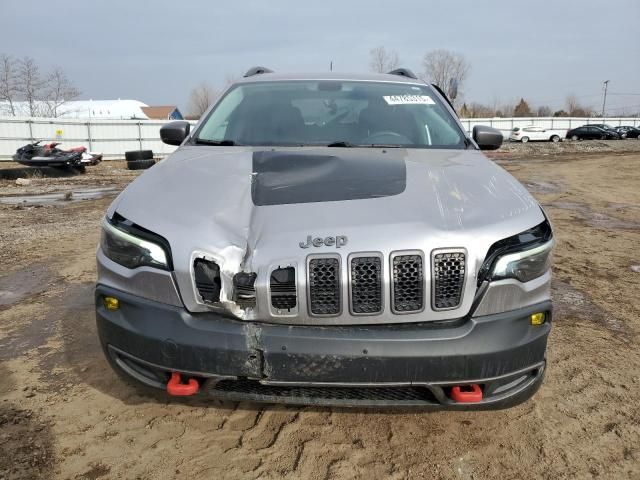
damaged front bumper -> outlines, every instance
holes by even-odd
[[[189,313],[183,308],[148,300],[98,284],[96,288],[96,315],[99,335],[108,359],[116,370],[152,387],[164,388],[173,371],[199,380],[202,393],[226,399],[316,405],[373,406],[420,406],[430,408],[505,408],[525,401],[538,389],[544,376],[546,344],[551,322],[551,303],[546,302],[511,312],[442,322],[365,326],[293,326],[241,321],[212,313]],[[477,403],[458,403],[450,398],[453,386],[479,384],[483,391],[483,399]],[[107,310],[101,301],[106,295],[119,298],[119,310]],[[529,316],[537,312],[546,312],[547,322],[539,326],[530,325]]]

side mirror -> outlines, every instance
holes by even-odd
[[[190,133],[190,123],[186,121],[173,121],[161,127],[160,132],[161,141],[166,144],[179,146]]]
[[[479,125],[474,126],[472,135],[473,139],[482,150],[496,150],[503,144],[503,136],[501,132],[495,128]]]

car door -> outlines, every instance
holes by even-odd
[[[579,140],[580,139],[587,139],[588,137],[588,132],[587,127],[579,127],[575,129],[574,129],[572,133],[572,136],[577,136]]]
[[[599,139],[601,135],[601,131],[596,127],[586,127],[586,133],[584,138],[592,140],[595,139]]]

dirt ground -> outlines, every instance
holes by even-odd
[[[498,162],[520,179],[544,205],[554,225],[557,239],[553,293],[556,311],[548,352],[549,364],[545,383],[533,399],[516,408],[495,412],[435,413],[286,407],[169,400],[163,396],[144,396],[118,379],[105,362],[96,335],[92,291],[95,278],[94,254],[102,215],[116,192],[138,174],[124,169],[124,162],[106,162],[80,176],[53,178],[31,175],[31,185],[16,187],[14,179],[0,180],[0,461],[0,479],[166,479],[177,478],[330,479],[427,478],[460,479],[527,478],[640,478],[640,296],[640,153],[560,153],[549,150],[532,157],[510,150],[494,155]],[[16,201],[16,194],[57,193],[35,202]],[[96,188],[87,200],[75,192]]]

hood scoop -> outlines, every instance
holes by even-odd
[[[388,154],[383,151],[366,149],[337,155],[325,155],[314,152],[261,151],[253,153],[253,166],[252,201],[257,206],[261,206],[365,199],[392,196],[404,192],[406,185],[406,166],[404,158]]]

